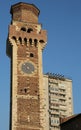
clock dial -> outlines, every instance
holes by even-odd
[[[22,71],[27,74],[32,74],[34,72],[35,68],[33,64],[29,62],[24,62],[21,66]]]

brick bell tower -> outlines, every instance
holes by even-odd
[[[11,5],[11,9],[10,13],[12,14],[12,18],[11,23],[9,26],[9,30],[7,42],[7,54],[10,58],[11,60],[11,79],[10,106],[10,130],[45,130],[44,123],[45,123],[44,118],[44,111],[43,90],[43,82],[42,63],[42,51],[46,44],[47,37],[46,35],[46,31],[41,29],[41,24],[38,23],[39,9],[35,6],[33,4],[29,4],[20,2],[12,6]]]

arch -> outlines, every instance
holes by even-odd
[[[12,38],[16,43],[17,40],[15,36],[13,36]]]
[[[26,31],[26,28],[24,27],[21,28],[22,31]]]
[[[20,36],[19,39],[18,39],[20,43],[21,45],[22,43],[22,38]]]
[[[24,42],[26,45],[27,41],[27,38],[24,38]]]
[[[28,89],[26,88],[24,88],[24,92],[27,93],[28,91]]]
[[[34,30],[32,28],[28,28],[27,32],[30,33]]]
[[[35,48],[36,47],[37,47],[38,40],[36,39],[34,39]]]
[[[32,39],[30,37],[29,42],[31,46],[32,44]]]
[[[34,39],[34,43],[37,44],[38,40],[36,39]]]
[[[45,43],[44,40],[41,39],[39,42],[41,43]]]

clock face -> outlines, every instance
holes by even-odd
[[[24,62],[21,66],[22,71],[27,74],[32,74],[34,72],[35,68],[33,64],[29,62]]]

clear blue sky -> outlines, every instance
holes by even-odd
[[[23,2],[32,3],[36,5],[40,10],[39,23],[42,23],[43,27],[43,29],[46,29],[48,34],[48,42],[46,47],[43,53],[43,67],[44,73],[48,72],[59,73],[72,78],[73,82],[73,89],[74,109],[74,113],[80,113],[81,111],[81,0],[25,0],[21,1],[17,0],[2,0],[0,3],[0,76],[0,125],[0,130],[9,130],[9,103],[10,83],[10,61],[8,57],[6,55],[6,41],[8,33],[8,24],[9,26],[11,20],[10,9],[11,5],[12,5],[18,2]]]

